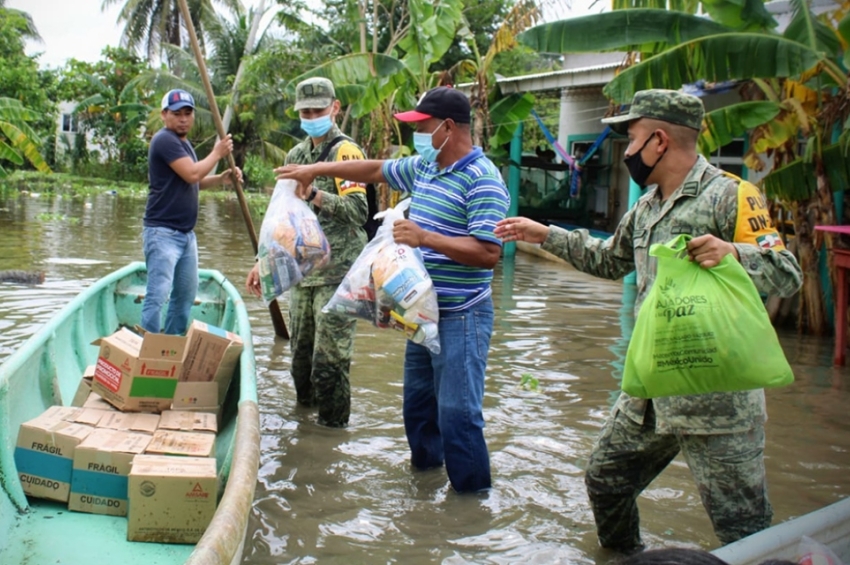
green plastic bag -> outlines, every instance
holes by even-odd
[[[746,271],[732,255],[728,255],[715,267],[706,269],[691,261],[686,250],[689,235],[681,235],[666,244],[653,244],[649,254],[657,258],[657,278],[640,309],[626,356],[622,390],[630,395],[643,398],[723,392],[783,386],[793,382],[793,375],[758,292]]]

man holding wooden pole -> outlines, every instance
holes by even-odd
[[[232,183],[234,169],[237,179],[241,180],[241,171],[237,168],[228,169],[221,174],[208,176],[218,161],[231,153],[233,145],[230,135],[217,142],[209,155],[199,162],[187,135],[194,123],[194,99],[190,93],[175,88],[164,95],[161,105],[161,116],[165,126],[153,136],[149,150],[149,179],[150,187],[144,219],[143,239],[148,278],[140,325],[146,331],[158,333],[162,330],[161,318],[163,306],[167,299],[169,303],[163,333],[181,335],[187,330],[192,305],[198,288],[198,251],[194,231],[199,209],[198,190]]]

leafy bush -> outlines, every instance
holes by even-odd
[[[250,154],[246,156],[243,171],[244,185],[246,189],[261,192],[265,189],[274,187],[276,181],[273,170],[273,166],[257,155]]]

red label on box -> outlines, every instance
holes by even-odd
[[[98,358],[95,371],[95,376],[94,378],[112,392],[117,392],[120,388],[122,377],[122,371],[116,366],[102,358]]]

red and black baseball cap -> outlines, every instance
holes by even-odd
[[[403,122],[420,122],[431,118],[446,119],[451,119],[456,123],[469,124],[471,111],[469,100],[465,94],[451,87],[441,86],[428,91],[420,98],[414,110],[394,114],[395,118]]]

